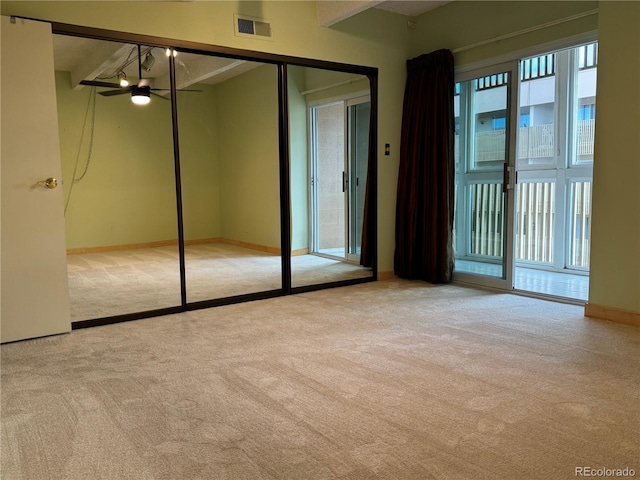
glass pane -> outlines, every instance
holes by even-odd
[[[370,101],[348,106],[350,155],[352,160],[349,164],[349,210],[351,217],[349,224],[349,249],[348,254],[359,256],[361,247],[363,220],[366,189],[366,183],[368,160],[369,138],[369,128],[371,107]]]
[[[570,196],[570,249],[568,266],[575,268],[589,268],[590,249],[591,205],[591,181],[577,181],[571,183]]]
[[[517,185],[516,194],[516,213],[515,232],[516,260],[530,262],[554,263],[555,193],[555,182],[522,182]]]
[[[281,261],[277,72],[276,66],[219,57],[178,52],[175,58],[176,66],[177,101],[184,223],[187,302],[196,302],[278,289],[282,288]]]
[[[556,95],[555,54],[549,54],[522,60],[521,65],[519,109],[519,122],[517,160],[518,169],[537,168],[556,164],[555,124],[556,106]],[[527,68],[532,71],[527,73]]]
[[[168,62],[162,50],[150,47],[54,35],[54,50],[65,202],[65,216],[68,252],[68,268],[72,321],[107,317],[180,305],[180,288],[171,108],[169,102],[142,89],[143,97],[151,101],[145,105],[132,104],[135,85],[148,87],[147,83],[167,74]],[[118,81],[126,76],[130,87],[121,87]],[[81,79],[89,85],[79,84]]]
[[[315,107],[314,111],[317,133],[317,179],[316,192],[318,220],[317,227],[317,243],[316,252],[340,257],[345,257],[346,240],[345,231],[345,219],[346,215],[345,194],[346,175],[345,166],[345,106],[343,102]]]
[[[296,287],[372,276],[372,270],[359,265],[359,255],[362,227],[362,216],[366,186],[368,151],[368,129],[370,113],[368,78],[362,76],[320,69],[290,66],[288,70],[288,94],[290,117],[292,240],[292,286]]]
[[[508,146],[507,123],[509,116],[507,107],[508,83],[508,73],[501,73],[459,83],[458,93],[454,98],[455,124],[456,199],[456,217],[454,235],[456,262],[456,272],[464,272],[505,279],[504,263],[506,222],[506,196],[503,192],[503,167],[507,159]]]
[[[597,53],[597,43],[576,48],[575,53],[578,58],[584,58],[584,62],[578,62],[579,68],[575,74],[576,82],[576,95],[573,102],[573,115],[575,127],[571,133],[574,154],[572,160],[572,165],[591,165],[593,161],[593,154],[596,112]]]
[[[480,81],[470,97],[472,103],[474,123],[472,126],[474,143],[473,152],[469,159],[469,170],[501,170],[506,158],[506,145],[507,91],[506,81],[508,74],[504,74],[486,76]]]
[[[519,184],[516,193],[515,250],[516,254],[515,287],[519,289],[558,296],[586,300],[588,295],[589,237],[591,204],[590,183],[593,163],[593,147],[596,106],[597,43],[540,55],[545,62],[544,76],[533,80],[521,79],[520,112],[518,147]],[[546,115],[548,120],[541,121]]]

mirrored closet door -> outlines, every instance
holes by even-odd
[[[168,61],[162,50],[149,46],[54,35],[54,51],[65,208],[65,215],[72,322],[156,310],[181,304],[171,106],[165,95],[168,91],[150,90],[153,80],[168,75]]]

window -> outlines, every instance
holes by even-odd
[[[531,58],[525,59],[521,62],[520,71],[520,80],[523,81],[550,76],[555,74],[555,54],[548,54]]]
[[[491,75],[479,78],[474,81],[475,90],[478,91],[507,85],[508,79],[508,73],[501,73],[499,74]]]
[[[578,120],[582,121],[583,120],[590,120],[595,119],[595,104],[587,104],[585,105],[580,105],[578,109]]]
[[[593,43],[591,44],[578,47],[578,65],[580,70],[584,69],[593,68],[597,67],[597,58],[598,52],[597,43]]]
[[[504,129],[506,128],[506,118],[504,117],[494,117],[492,121],[492,126],[493,130]]]

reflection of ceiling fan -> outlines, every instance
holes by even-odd
[[[138,105],[144,105],[150,103],[150,95],[154,95],[167,100],[169,99],[153,92],[156,91],[163,91],[167,92],[171,89],[166,89],[150,88],[148,79],[142,79],[142,73],[143,63],[141,60],[141,46],[137,44],[138,54],[138,76],[139,80],[136,85],[124,86],[121,84],[106,82],[98,80],[82,80],[79,84],[99,87],[114,88],[114,90],[99,92],[102,96],[111,96],[131,93],[132,102]],[[179,90],[184,91],[199,92],[202,90]],[[144,69],[148,71],[150,66]]]

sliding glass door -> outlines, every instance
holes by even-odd
[[[363,222],[366,190],[366,183],[368,163],[369,135],[371,108],[370,98],[367,96],[347,101],[347,113],[348,123],[347,127],[348,137],[348,153],[346,165],[346,175],[347,183],[346,187],[348,207],[347,212],[347,248],[346,255],[348,260],[360,261]]]
[[[595,42],[572,48],[544,53],[483,71],[470,72],[459,76],[456,86],[456,220],[455,227],[456,279],[463,281],[586,301],[588,293],[591,197],[596,101],[597,46]]]
[[[513,209],[513,155],[514,141],[513,132],[509,127],[511,117],[513,68],[512,63],[462,77],[456,85],[456,93],[454,101],[455,117],[456,209],[454,232],[455,264],[455,276],[458,281],[467,281],[500,288],[510,288],[512,274],[512,258],[508,253],[512,245],[513,222],[508,220]]]
[[[516,289],[586,301],[588,297],[591,205],[591,188],[596,106],[597,42],[573,48],[550,52],[523,59],[520,63],[520,82],[517,161],[518,179],[516,202],[516,223],[515,254],[516,266],[515,285]]]
[[[311,149],[311,168],[314,178],[311,193],[312,227],[312,252],[319,254],[359,262],[368,157],[370,110],[369,97],[358,97],[346,100],[313,106],[310,110],[312,144]]]

